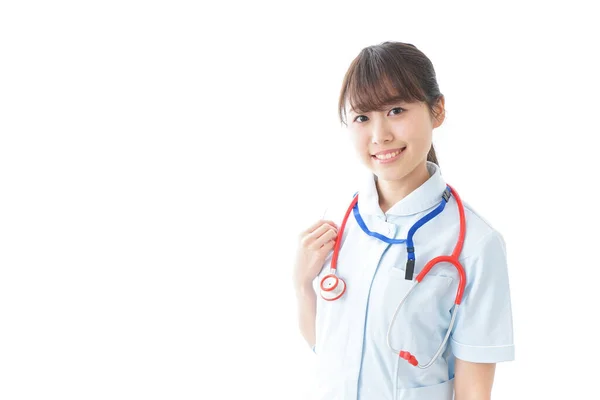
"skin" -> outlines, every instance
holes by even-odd
[[[444,97],[437,104],[438,117],[434,119],[425,103],[405,103],[391,104],[382,110],[364,113],[348,110],[349,121],[348,126],[355,149],[361,160],[378,178],[377,187],[382,211],[386,212],[392,206],[418,187],[430,177],[426,167],[426,159],[431,143],[433,130],[441,125],[444,119]],[[298,306],[298,320],[300,331],[311,348],[315,342],[316,295],[312,287],[312,282],[319,272],[328,254],[333,250],[338,228],[333,221],[319,220],[298,235],[298,247],[294,269],[293,280]],[[473,363],[456,358],[455,367],[455,400],[490,400],[495,371],[495,363]],[[403,153],[394,163],[381,164],[371,156],[377,152],[403,148]]]
[[[433,130],[443,123],[445,116],[445,100],[442,96],[436,106],[437,118],[431,114],[427,105],[421,102],[408,103],[402,102],[387,105],[381,110],[366,112],[348,109],[348,129],[351,135],[353,145],[360,159],[377,177],[377,188],[379,196],[379,205],[385,214],[391,207],[429,179],[429,174],[426,166],[427,154],[431,146]],[[455,367],[455,400],[483,400],[490,399],[495,371],[495,363],[473,363],[456,358]],[[372,156],[381,151],[404,148],[399,158],[390,163],[382,163]]]
[[[382,211],[387,212],[391,207],[426,181],[429,177],[426,165],[427,154],[431,146],[432,140],[432,131],[441,125],[444,119],[444,99],[441,97],[438,108],[442,113],[438,119],[434,119],[430,114],[426,104],[419,102],[390,104],[381,111],[376,111],[361,113],[351,109],[348,112],[348,129],[351,134],[353,145],[361,161],[368,168],[378,177],[377,186]],[[383,164],[372,156],[378,152],[404,148],[399,159],[391,163]]]

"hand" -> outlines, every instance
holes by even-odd
[[[294,282],[296,287],[300,287],[311,284],[311,283],[321,271],[325,260],[329,253],[333,250],[338,231],[337,225],[331,221],[321,219],[304,231],[299,236],[299,242],[294,271]]]

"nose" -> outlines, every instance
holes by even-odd
[[[371,140],[373,144],[381,144],[389,142],[393,140],[392,132],[387,123],[385,118],[376,118],[372,125],[372,129]]]

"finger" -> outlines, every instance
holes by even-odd
[[[337,228],[328,223],[325,223],[322,225],[314,231],[309,235],[310,237],[309,241],[312,242],[318,239],[331,229],[337,233]]]
[[[306,247],[313,243],[313,242],[330,229],[333,229],[337,231],[337,228],[333,226],[327,221],[321,221],[320,225],[310,233],[304,233],[300,235],[300,239],[302,243]]]
[[[329,229],[312,242],[309,246],[310,249],[317,250],[319,249],[328,242],[335,239],[337,236],[337,230],[333,229],[334,228],[329,228]]]
[[[326,243],[320,248],[316,251],[322,256],[326,256],[334,249],[336,241],[335,240],[331,240]]]
[[[324,223],[321,225],[311,233],[304,235],[301,239],[301,243],[304,248],[314,248],[314,243],[324,234],[328,231],[336,229],[330,225],[326,223]]]
[[[326,222],[336,228],[336,230],[339,230],[339,228],[337,224],[333,221],[329,220],[326,220]]]
[[[319,250],[322,251],[327,252],[334,248],[336,241],[337,240],[330,240],[322,246]]]
[[[322,225],[325,224],[329,224],[333,226],[337,229],[337,224],[335,224],[335,222],[329,220],[325,220],[321,219],[316,222],[304,231],[303,230],[303,235],[306,235],[312,233]]]
[[[302,236],[306,235],[311,233],[319,227],[324,223],[324,220],[319,220],[317,221],[305,230],[302,232]]]

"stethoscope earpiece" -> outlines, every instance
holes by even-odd
[[[344,293],[346,289],[346,285],[344,280],[338,277],[334,274],[328,274],[322,278],[320,285],[320,293],[322,298],[327,301],[331,301],[339,299]]]

